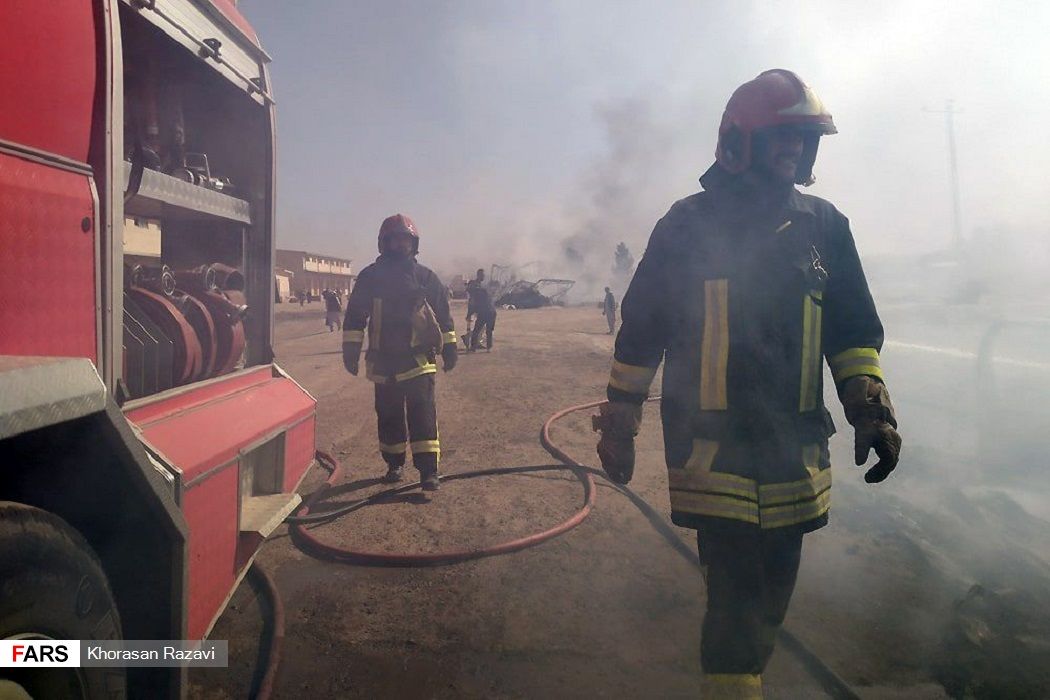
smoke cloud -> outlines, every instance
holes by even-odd
[[[793,68],[815,89],[833,114],[840,134],[822,140],[810,193],[826,198],[847,214],[888,333],[882,361],[900,416],[905,445],[900,470],[879,491],[836,487],[837,520],[858,543],[852,553],[810,556],[813,583],[842,580],[825,599],[873,630],[884,624],[920,642],[921,660],[893,659],[880,672],[929,663],[941,643],[938,630],[959,618],[952,606],[975,583],[994,590],[1008,583],[1044,601],[1050,552],[1023,544],[1050,528],[1049,410],[1050,267],[1050,140],[1042,137],[1050,110],[1050,56],[1045,47],[1050,5],[1024,2],[693,2],[619,2],[351,3],[322,0],[293,8],[281,0],[245,0],[242,5],[272,56],[279,117],[279,245],[353,257],[357,269],[374,259],[378,222],[397,210],[413,216],[422,229],[421,261],[446,275],[537,261],[535,276],[576,278],[575,300],[596,300],[606,284],[624,290],[612,274],[615,247],[622,240],[639,261],[653,226],[673,202],[698,190],[697,178],[712,162],[721,111],[734,88],[769,67]],[[953,99],[962,245],[954,246],[945,103]],[[931,613],[920,618],[871,619],[871,599],[905,616],[912,591]],[[837,454],[848,463],[850,431],[840,417]],[[889,575],[902,562],[915,568]]]

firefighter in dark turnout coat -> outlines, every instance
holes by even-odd
[[[469,325],[471,317],[475,317],[475,323],[474,328],[469,337],[468,349],[469,353],[477,350],[483,327],[486,335],[486,350],[491,351],[493,344],[493,336],[497,313],[490,290],[485,283],[484,269],[477,269],[476,278],[467,283],[468,304],[466,317]]]
[[[343,359],[347,370],[356,376],[359,371],[359,361],[367,323],[369,343],[365,358],[367,378],[375,383],[375,407],[377,414],[380,451],[388,467],[386,481],[395,482],[401,479],[407,451],[411,449],[414,466],[419,470],[423,489],[437,490],[440,447],[435,398],[436,353],[440,352],[445,371],[453,370],[457,360],[456,339],[445,287],[432,271],[416,262],[419,246],[418,229],[409,217],[398,214],[386,219],[381,226],[378,242],[380,254],[376,261],[362,270],[350,295],[343,328]],[[424,338],[428,318],[433,329],[433,339]]]
[[[642,406],[661,361],[664,365],[661,411],[673,522],[697,530],[701,559],[706,568],[708,607],[702,630],[701,660],[706,697],[761,698],[761,674],[772,652],[775,634],[784,618],[798,571],[803,534],[827,524],[831,481],[828,439],[835,429],[823,402],[822,360],[826,357],[849,422],[855,427],[857,464],[863,464],[872,447],[881,459],[866,475],[867,482],[882,481],[896,465],[901,442],[878,360],[884,333],[865,279],[846,217],[823,199],[798,193],[794,184],[809,184],[820,135],[836,133],[832,119],[812,90],[790,71],[772,70],[737,89],[725,110],[714,165],[701,177],[702,192],[677,202],[657,224],[621,306],[622,324],[616,342],[606,404],[596,424],[603,430],[597,452],[612,478],[626,484],[634,468],[633,439],[640,424]]]

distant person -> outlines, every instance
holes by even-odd
[[[486,351],[491,351],[493,344],[493,336],[497,313],[489,288],[485,285],[485,275],[484,270],[479,268],[476,272],[476,277],[467,284],[468,303],[467,308],[467,325],[474,316],[474,325],[468,346],[468,352],[474,352],[478,347],[478,342],[483,328],[486,335]]]
[[[609,287],[605,287],[605,296],[602,304],[603,310],[602,314],[606,317],[609,329],[607,334],[611,334],[615,333],[617,302]]]
[[[299,294],[298,295],[298,301],[301,308],[305,303],[305,292],[304,292],[300,290]]]
[[[634,438],[641,424],[642,407],[660,364],[664,365],[660,408],[673,523],[695,530],[708,593],[700,644],[701,698],[762,698],[762,675],[788,609],[802,556],[803,536],[828,524],[831,472],[828,438],[835,430],[824,404],[822,361],[826,358],[847,419],[855,431],[855,462],[862,466],[873,448],[879,460],[863,475],[867,483],[883,482],[897,466],[902,442],[879,362],[884,335],[846,217],[826,200],[800,193],[794,185],[810,185],[820,136],[837,133],[832,118],[814,92],[791,71],[770,69],[737,89],[726,106],[719,131],[715,162],[700,179],[703,191],[676,202],[657,224],[622,302],[622,316],[604,405],[597,423],[602,432],[597,454],[611,479],[625,485],[634,473]]]
[[[326,289],[321,293],[326,306],[326,325],[330,332],[341,327],[343,309],[340,295],[338,291]]]
[[[383,221],[378,238],[379,258],[362,270],[348,300],[343,333],[343,359],[346,369],[355,376],[359,371],[359,360],[367,324],[369,344],[365,357],[367,378],[374,382],[380,453],[389,468],[383,480],[393,483],[401,480],[407,452],[411,447],[414,465],[420,474],[422,489],[429,491],[438,491],[440,447],[435,394],[436,354],[441,353],[445,372],[451,371],[457,363],[457,342],[445,287],[431,270],[415,262],[419,247],[419,235],[415,223],[406,215],[396,214]]]

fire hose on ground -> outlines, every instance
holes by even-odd
[[[549,417],[541,428],[540,443],[561,464],[490,468],[444,475],[439,478],[444,482],[483,476],[515,474],[541,471],[572,470],[584,487],[584,502],[581,508],[566,520],[544,531],[513,540],[484,547],[435,553],[381,553],[343,548],[321,542],[307,531],[304,526],[327,522],[419,487],[419,482],[404,484],[349,503],[329,511],[310,513],[343,476],[343,469],[335,459],[322,451],[317,452],[318,462],[330,472],[326,482],[306,500],[297,514],[286,519],[293,542],[305,552],[319,558],[364,566],[405,567],[439,566],[519,551],[552,539],[576,527],[588,516],[595,504],[596,494],[595,476],[601,477],[631,501],[676,551],[699,569],[699,554],[682,540],[661,514],[628,487],[608,480],[602,470],[588,467],[575,460],[553,442],[549,432],[554,422],[572,413],[598,407],[605,401],[596,401],[563,409]],[[284,635],[284,608],[271,577],[257,566],[253,566],[254,582],[268,600],[273,619],[269,648],[262,677],[256,681],[253,697],[263,700],[271,696]],[[855,700],[860,696],[796,636],[782,627],[780,638],[786,649],[792,652],[834,700]],[[658,395],[648,401],[659,401]]]

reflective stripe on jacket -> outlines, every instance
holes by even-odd
[[[419,352],[411,321],[414,309],[423,298],[430,304],[442,332],[442,339],[445,344],[457,342],[446,289],[434,273],[411,258],[380,255],[375,262],[362,270],[349,297],[344,323],[343,345],[364,343],[367,325],[368,348],[365,356],[367,378],[377,383],[400,382],[437,371],[434,352]]]
[[[621,321],[608,389],[609,400],[640,402],[646,398],[660,361],[664,362],[661,411],[674,522],[696,528],[734,523],[765,528],[796,526],[809,531],[825,524],[830,501],[831,474],[826,440],[835,430],[823,401],[822,356],[828,359],[836,383],[861,373],[881,378],[878,355],[884,334],[861,267],[847,219],[828,202],[791,190],[780,205],[762,207],[716,166],[701,180],[707,190],[677,202],[657,224],[621,306]]]

